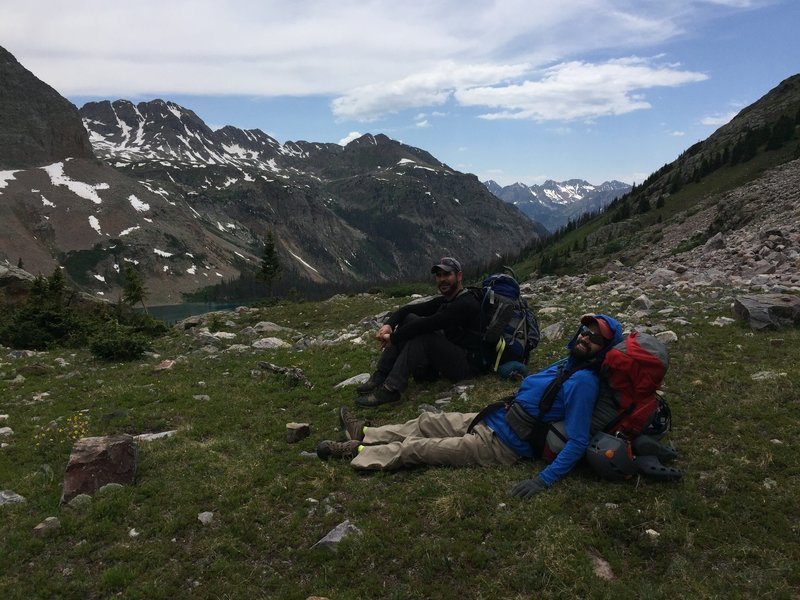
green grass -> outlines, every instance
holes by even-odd
[[[0,358],[0,409],[15,433],[0,454],[0,487],[24,495],[27,503],[0,507],[0,595],[4,598],[305,598],[316,595],[333,598],[795,598],[800,585],[800,471],[796,445],[800,435],[800,330],[755,334],[742,326],[714,327],[709,322],[728,313],[727,301],[667,298],[693,325],[673,327],[680,339],[672,346],[667,388],[675,425],[668,438],[675,444],[685,476],[680,484],[646,481],[604,482],[583,465],[547,492],[525,502],[509,496],[510,485],[537,472],[542,465],[524,462],[509,468],[422,468],[366,475],[353,471],[346,463],[301,456],[321,439],[338,436],[336,407],[352,404],[353,389],[333,390],[335,384],[356,373],[372,370],[375,348],[345,343],[306,350],[207,355],[189,335],[175,332],[155,343],[161,357],[127,363],[102,363],[84,351],[54,351],[27,359]],[[87,507],[72,510],[58,505],[75,415],[83,415],[90,435],[178,430],[175,437],[141,444],[137,485],[97,495]],[[230,332],[264,319],[310,334],[333,336],[347,326],[406,300],[359,296],[318,303],[280,304],[240,318]],[[418,404],[432,402],[450,389],[449,384],[412,385],[404,403],[367,412],[376,425],[416,417]],[[466,399],[453,399],[452,410],[473,411],[515,389],[515,384],[488,377],[476,380]],[[336,553],[310,547],[346,518],[363,532],[344,540]],[[315,388],[293,385],[278,374],[252,374],[261,360],[302,369]],[[9,381],[24,364],[52,364],[62,356],[70,365],[19,383]],[[532,358],[536,369],[561,356],[565,340],[543,342]],[[297,444],[286,444],[285,424],[292,421],[310,422],[313,436]],[[31,530],[48,516],[58,516],[62,528],[46,538],[33,537]],[[607,582],[592,573],[592,554],[609,562],[616,578]],[[41,429],[60,417],[61,433],[37,447]],[[756,381],[750,377],[761,370],[787,373],[775,380]],[[173,369],[157,373],[151,367],[165,358],[179,359]],[[565,307],[568,324],[585,308],[555,300]],[[196,516],[202,511],[214,511],[213,523],[203,526]],[[613,314],[627,299],[616,305],[587,307]],[[543,328],[557,318],[543,314]]]

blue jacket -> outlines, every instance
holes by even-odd
[[[567,442],[551,464],[541,471],[537,477],[548,487],[568,473],[583,456],[588,446],[591,419],[599,389],[599,378],[594,369],[583,369],[576,372],[564,382],[549,411],[540,417],[547,423],[564,420]],[[537,415],[539,402],[545,390],[557,374],[558,366],[564,361],[560,361],[524,379],[515,399],[530,415]],[[484,423],[497,434],[500,440],[521,456],[531,458],[533,454],[529,443],[519,438],[505,421],[505,409],[501,408],[487,415]],[[622,328],[618,321],[606,315],[597,315],[605,320],[613,330],[615,337],[599,356],[599,361],[607,350],[622,340]],[[577,331],[566,347],[570,350],[577,340]],[[575,361],[570,355],[564,368],[569,368]]]

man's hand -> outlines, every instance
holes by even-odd
[[[540,492],[545,490],[546,486],[537,478],[534,479],[524,480],[517,483],[512,487],[511,494],[514,496],[524,498],[529,498],[534,496]]]
[[[376,339],[380,342],[381,348],[385,348],[390,342],[390,338],[392,331],[392,327],[387,324],[383,324],[376,334]]]

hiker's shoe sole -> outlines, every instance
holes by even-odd
[[[340,427],[344,432],[348,440],[352,440],[363,441],[364,435],[363,428],[367,425],[366,421],[358,420],[347,407],[341,407],[339,410]]]
[[[359,397],[355,400],[355,404],[362,407],[374,407],[399,401],[401,397],[399,393],[393,393],[391,396],[387,394],[385,395],[371,394],[367,396],[363,396]]]

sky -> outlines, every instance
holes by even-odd
[[[504,185],[582,179],[596,185],[612,179],[635,184],[711,133],[800,69],[800,2],[793,0],[404,0],[140,0],[133,2],[38,0],[0,0],[0,44],[29,70],[79,107],[89,101],[127,99],[136,103],[161,97],[191,109],[213,129],[226,125],[261,130],[278,140],[345,143],[365,133],[380,134],[425,150],[453,168]]]

